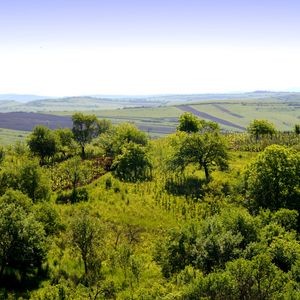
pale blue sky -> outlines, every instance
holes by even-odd
[[[280,90],[300,87],[298,76],[300,65],[299,51],[300,47],[300,3],[296,1],[261,0],[247,1],[116,1],[77,0],[69,1],[0,0],[0,93],[32,93],[48,95],[109,94],[142,94],[216,92],[264,89]]]

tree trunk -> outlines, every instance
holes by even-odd
[[[202,166],[204,167],[205,175],[207,184],[209,182],[210,182],[211,177],[210,179],[210,177],[209,170],[207,165]]]
[[[83,160],[85,157],[85,149],[84,145],[81,145],[81,156]]]

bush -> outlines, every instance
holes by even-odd
[[[71,203],[84,202],[88,201],[89,197],[89,196],[88,192],[86,188],[80,188],[73,191],[67,191],[58,193],[56,199],[56,203],[61,204]]]

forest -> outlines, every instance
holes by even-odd
[[[300,125],[296,123],[292,131],[280,132],[270,121],[258,119],[251,121],[244,133],[222,131],[217,123],[201,119],[189,112],[183,113],[179,118],[176,132],[156,139],[150,139],[148,135],[130,123],[112,124],[108,119],[98,119],[95,115],[79,113],[72,114],[72,129],[64,128],[51,130],[45,126],[36,126],[24,142],[0,147],[0,298],[44,300],[83,299],[181,299],[185,300],[208,299],[232,300],[245,299],[300,299]]]

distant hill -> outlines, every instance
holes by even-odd
[[[0,101],[6,100],[13,101],[22,102],[22,103],[36,100],[48,98],[44,96],[33,95],[29,95],[15,94],[0,94]]]
[[[19,111],[26,112],[61,112],[88,111],[140,107],[155,107],[179,104],[196,103],[208,101],[235,100],[254,100],[275,99],[286,101],[300,101],[300,93],[261,91],[255,91],[253,92],[244,93],[202,94],[180,94],[134,96],[116,96],[112,95],[108,96],[82,96],[59,98],[52,98],[33,95],[16,95],[12,94],[0,95],[0,112],[15,112]]]

